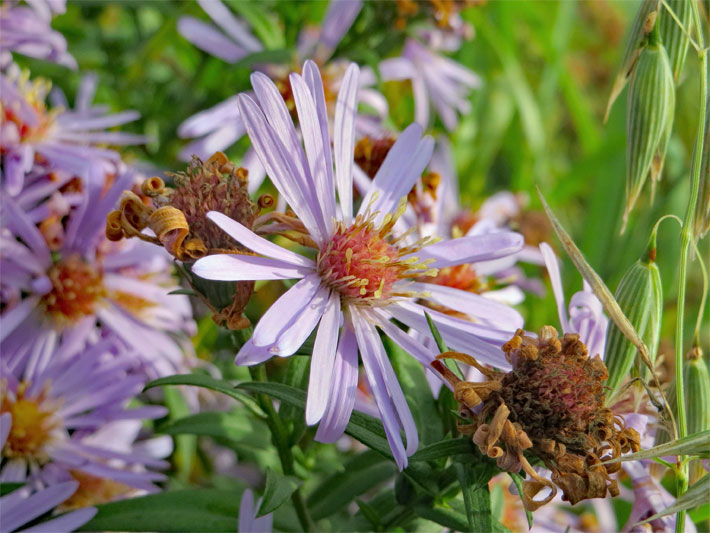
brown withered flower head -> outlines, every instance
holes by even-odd
[[[218,152],[203,163],[197,156],[193,158],[186,171],[171,175],[174,179],[174,188],[168,188],[160,177],[152,177],[143,182],[140,195],[132,191],[124,191],[119,208],[107,215],[106,236],[113,241],[133,237],[162,246],[178,260],[188,264],[211,253],[251,253],[205,217],[211,211],[221,212],[251,229],[261,208],[269,206],[274,200],[265,196],[256,204],[251,201],[247,189],[248,171],[232,164],[223,153]],[[235,282],[209,282],[193,276],[187,276],[192,288],[213,311],[215,321],[232,329],[241,329],[248,326],[249,322],[242,313],[252,294],[254,285],[253,281]],[[146,228],[152,230],[154,236],[143,232]]]
[[[634,429],[625,428],[624,421],[605,406],[604,382],[608,376],[606,367],[598,354],[589,358],[587,349],[576,334],[566,334],[560,339],[554,327],[546,326],[540,330],[538,338],[526,336],[521,329],[502,348],[513,368],[508,374],[484,367],[469,355],[453,352],[441,353],[437,359],[455,359],[475,367],[486,377],[487,381],[479,383],[462,381],[439,360],[431,365],[452,384],[462,420],[458,429],[465,434],[471,434],[480,451],[495,460],[501,469],[512,472],[525,471],[529,477],[523,484],[523,499],[528,510],[532,511],[552,500],[560,487],[564,499],[574,504],[586,499],[619,495],[617,482],[609,477],[621,468],[619,463],[602,464],[627,452],[639,450],[640,437]],[[525,455],[526,451],[540,460],[552,473],[551,482],[541,476],[533,469]],[[551,491],[543,500],[534,500],[535,496],[546,486]]]

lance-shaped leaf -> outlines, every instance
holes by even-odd
[[[302,481],[292,476],[285,476],[268,469],[266,477],[266,484],[262,501],[257,514],[257,518],[261,517],[272,512],[278,508],[302,485]]]
[[[649,359],[654,363],[659,340],[662,310],[662,289],[659,271],[654,261],[650,259],[638,260],[629,268],[620,281],[615,294],[615,298],[621,309],[644,341],[649,350]],[[613,401],[637,360],[636,355],[637,349],[625,336],[614,322],[610,322],[607,329],[607,339],[604,359],[609,375],[606,385],[610,390],[606,397]],[[647,366],[636,364],[634,374],[647,379],[650,375]]]
[[[671,442],[655,446],[651,448],[634,453],[621,456],[604,462],[604,464],[637,460],[652,459],[660,457],[673,456],[693,455],[702,458],[710,458],[710,450],[707,443],[710,442],[710,430],[705,430]]]
[[[643,0],[640,6],[626,39],[626,46],[622,60],[621,68],[615,79],[605,113],[604,122],[606,122],[613,104],[626,85],[641,51],[642,45],[653,27],[655,22],[659,6],[659,0]]]
[[[627,136],[626,163],[626,201],[623,222],[625,228],[629,213],[637,201],[649,174],[655,180],[659,179],[662,171],[666,147],[671,131],[675,105],[675,90],[672,72],[668,56],[663,45],[656,41],[646,45],[642,50],[630,80],[627,102],[626,128]]]

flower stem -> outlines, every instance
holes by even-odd
[[[692,170],[690,197],[681,234],[681,243],[676,325],[675,352],[675,363],[676,373],[675,378],[678,412],[678,431],[680,439],[687,436],[687,427],[683,371],[684,356],[683,345],[683,328],[685,305],[687,265],[692,234],[692,225],[699,191],[701,167],[708,100],[708,52],[705,48],[702,23],[696,2],[691,2],[693,20],[697,33],[698,43],[700,49],[698,53],[700,63],[701,95],[699,121]],[[688,465],[683,456],[680,458],[682,466],[678,476],[676,497],[680,497],[688,489]],[[676,522],[676,532],[684,532],[685,520],[685,511],[679,511]]]
[[[289,442],[289,435],[273,405],[272,401],[267,395],[259,394],[257,399],[261,407],[267,415],[267,423],[272,434],[273,442],[277,449],[284,474],[290,476],[294,476],[295,474],[293,454]],[[291,496],[292,501],[302,529],[307,532],[313,530],[314,526],[303,497],[299,487]],[[262,364],[249,368],[251,376],[254,381],[264,382],[268,381],[266,374],[265,366]]]

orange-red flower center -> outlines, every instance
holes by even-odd
[[[43,298],[42,303],[48,315],[60,322],[73,322],[83,317],[94,313],[97,301],[106,295],[106,290],[103,285],[101,272],[81,259],[78,255],[73,255],[54,264],[48,272],[48,276],[52,283],[52,289]]]

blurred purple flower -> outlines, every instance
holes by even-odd
[[[36,357],[32,354],[22,368],[14,367],[4,358],[0,362],[3,378],[0,388],[2,417],[0,421],[0,433],[7,436],[2,451],[2,466],[0,470],[0,482],[21,482],[29,480],[38,485],[52,485],[74,477],[79,481],[86,477],[146,491],[158,490],[152,483],[166,478],[161,474],[151,472],[147,468],[167,468],[168,464],[140,451],[133,450],[131,441],[124,449],[119,449],[112,435],[101,433],[109,424],[136,420],[139,428],[141,420],[161,417],[168,413],[163,406],[147,406],[128,409],[128,403],[144,389],[145,377],[132,372],[131,360],[122,356],[123,347],[112,340],[101,339],[84,348],[65,343]]]
[[[4,192],[14,197],[22,190],[25,177],[39,160],[52,170],[61,170],[86,180],[90,178],[89,168],[98,165],[105,173],[116,173],[120,162],[120,155],[115,151],[99,146],[104,144],[117,145],[142,143],[147,141],[146,136],[103,130],[135,120],[140,116],[133,110],[110,114],[105,106],[91,106],[97,82],[95,76],[85,76],[78,92],[76,106],[73,110],[60,108],[48,109],[45,102],[50,84],[42,80],[31,81],[15,69],[0,75],[0,102],[5,114],[0,130],[0,148],[3,168],[2,185]],[[103,179],[104,174],[100,173],[99,178]]]
[[[474,72],[455,61],[440,54],[435,47],[428,47],[413,38],[408,38],[400,57],[385,59],[379,63],[378,68],[383,80],[387,81],[404,80],[411,80],[415,106],[415,121],[425,128],[430,127],[430,103],[432,104],[447,130],[452,131],[458,126],[458,114],[468,114],[471,109],[469,98],[471,91],[481,86],[481,80]],[[441,30],[430,30],[434,32]]]
[[[429,313],[451,348],[473,350],[482,362],[504,368],[508,367],[498,347],[507,340],[511,332],[455,318],[421,305],[417,300],[429,298],[452,309],[480,305],[465,294],[448,295],[417,279],[435,274],[437,268],[497,258],[517,252],[522,246],[522,236],[511,232],[469,237],[433,244],[428,238],[407,246],[389,233],[402,211],[402,201],[431,158],[433,139],[422,136],[422,128],[415,124],[406,129],[389,152],[355,218],[353,214],[353,157],[359,69],[354,63],[347,69],[338,98],[334,123],[333,152],[320,72],[314,62],[306,61],[302,76],[295,73],[289,76],[305,146],[305,153],[283,99],[274,83],[262,73],[252,74],[252,83],[259,105],[249,95],[240,94],[238,102],[250,139],[272,181],[308,231],[318,253],[315,261],[269,242],[224,215],[213,212],[207,216],[240,243],[262,256],[212,255],[195,262],[193,273],[211,280],[301,279],[264,314],[250,339],[236,356],[236,364],[256,365],[276,355],[283,357],[294,354],[320,321],[316,336],[306,408],[307,424],[320,423],[316,439],[333,443],[342,433],[352,411],[357,383],[358,349],[397,464],[402,469],[418,445],[417,429],[376,328],[380,329],[427,367],[434,354],[389,321],[394,318],[409,327],[427,331],[425,313]],[[406,452],[399,432],[403,428],[407,442]],[[493,312],[488,319],[494,324],[498,318]]]
[[[5,364],[16,372],[26,367],[34,360],[50,357],[57,345],[81,346],[90,339],[110,334],[120,339],[141,369],[150,378],[171,374],[186,367],[186,353],[173,336],[193,332],[190,304],[185,296],[167,294],[177,287],[170,275],[170,258],[160,249],[137,241],[111,243],[103,235],[106,215],[114,206],[121,192],[133,184],[133,176],[128,173],[120,175],[106,193],[102,174],[94,166],[91,177],[80,195],[80,201],[67,215],[57,220],[45,219],[38,225],[32,215],[48,207],[44,203],[28,214],[7,196],[0,199],[0,218],[2,223],[0,264],[3,274],[0,284],[0,300],[4,308],[0,320],[0,346]],[[57,244],[46,238],[60,234]]]
[[[67,51],[67,42],[60,32],[52,30],[50,23],[53,15],[65,13],[65,0],[31,0],[27,2],[29,6],[20,6],[18,0],[6,0],[0,8],[0,69],[4,71],[12,62],[12,52],[57,63],[73,69],[77,68],[76,60]]]
[[[273,525],[273,515],[270,513],[260,518],[256,518],[256,513],[261,503],[261,500],[257,501],[255,506],[254,500],[254,496],[251,490],[246,489],[243,494],[240,504],[239,511],[238,533],[271,533]]]
[[[178,22],[178,29],[183,36],[201,49],[230,63],[235,63],[248,54],[264,50],[261,42],[249,32],[247,25],[235,17],[227,7],[218,0],[198,0],[198,2],[221,31],[213,26],[192,17],[182,17]],[[324,68],[324,78],[328,79],[327,93],[335,95],[339,89],[347,64],[337,60],[328,62],[337,45],[355,20],[362,6],[361,0],[331,0],[320,29],[304,28],[299,37],[296,64],[307,58],[312,58]],[[184,147],[180,155],[181,159],[188,161],[194,154],[203,159],[218,151],[225,150],[246,134],[246,129],[239,110],[237,95],[185,120],[178,129],[178,135],[183,138],[199,138]],[[360,98],[381,116],[387,113],[387,102],[381,94],[370,88],[377,81],[373,73],[360,77]],[[249,170],[249,191],[254,193],[261,184],[265,176],[264,170],[251,148],[245,155],[241,165]],[[291,69],[288,65],[262,64],[255,67],[274,80],[286,80]],[[358,116],[357,125],[359,129],[371,128],[372,117]],[[333,115],[333,106],[329,106],[329,117]]]

